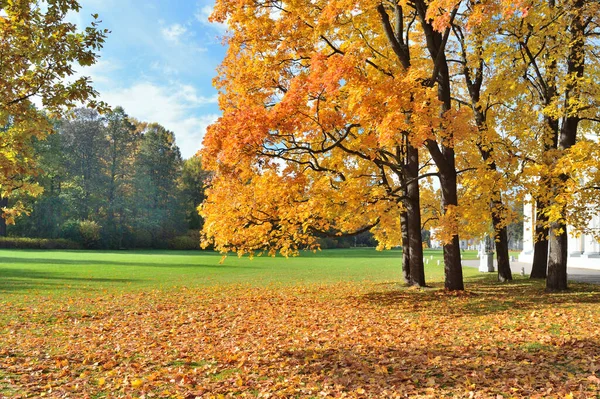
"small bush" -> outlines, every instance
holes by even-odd
[[[99,224],[93,221],[88,220],[84,220],[79,222],[79,230],[81,237],[83,246],[88,249],[94,249],[98,247],[101,235],[101,228]]]
[[[174,239],[169,240],[169,249],[178,250],[199,250],[200,246],[199,239],[192,237],[188,235],[179,236],[172,238]]]
[[[81,249],[81,245],[74,241],[66,239],[48,239],[36,238],[14,237],[0,237],[0,248],[7,249]]]
[[[61,233],[60,235],[65,238],[76,242],[81,243],[82,239],[80,229],[79,227],[80,223],[78,220],[71,219],[63,223],[60,229]]]
[[[319,244],[321,249],[333,249],[338,247],[338,240],[335,239],[330,237],[322,237],[318,239]]]

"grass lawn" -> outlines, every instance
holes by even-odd
[[[287,285],[318,283],[328,284],[343,281],[400,281],[402,252],[398,250],[381,251],[365,248],[342,250],[326,250],[315,253],[303,252],[300,257],[282,258],[256,257],[252,260],[229,255],[221,265],[221,255],[213,252],[177,251],[50,251],[28,250],[0,250],[0,291],[5,295],[15,293],[20,297],[33,295],[37,299],[41,295],[82,295],[88,293],[92,295],[104,292],[133,291],[153,289],[166,289],[184,286],[190,288],[220,284]],[[442,263],[441,251],[430,250],[425,252],[428,263],[426,273],[429,281],[443,281],[443,264],[438,266],[438,260]],[[467,259],[476,257],[476,251],[469,251],[463,256]],[[479,274],[474,270],[466,267],[465,274],[469,276]]]
[[[220,266],[218,253],[153,251],[118,252],[100,251],[34,251],[0,250],[0,398],[42,397],[63,398],[193,398],[256,397],[269,398],[504,397],[600,397],[600,306],[600,287],[575,284],[569,293],[545,295],[541,283],[518,278],[511,284],[497,284],[492,275],[480,274],[473,268],[464,268],[467,293],[457,294],[443,292],[443,266],[437,266],[440,251],[426,251],[426,275],[433,288],[420,290],[401,287],[400,251],[377,252],[370,249],[327,250],[294,258],[256,258],[251,261],[231,256]],[[467,252],[464,258],[475,258],[475,252]]]

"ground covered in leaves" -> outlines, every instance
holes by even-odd
[[[577,285],[567,294],[545,294],[541,285],[523,280],[505,286],[475,279],[468,284],[468,293],[450,294],[436,287],[424,290],[405,289],[395,283],[358,282],[261,287],[240,284],[132,292],[106,293],[101,295],[42,298],[34,305],[8,301],[2,304],[3,319],[0,328],[0,397],[101,398],[360,398],[435,397],[495,398],[524,397],[596,398],[600,396],[600,287]]]

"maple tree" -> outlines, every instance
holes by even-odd
[[[438,30],[426,3],[380,5],[374,8],[369,4],[317,3],[288,4],[272,3],[235,6],[223,1],[217,5],[214,18],[228,20],[233,31],[228,41],[229,51],[216,84],[222,89],[220,103],[225,115],[207,133],[203,158],[217,173],[204,208],[206,238],[222,250],[237,250],[240,254],[260,249],[260,237],[253,233],[254,240],[246,240],[247,223],[260,225],[264,237],[273,229],[280,233],[283,219],[289,225],[284,241],[276,241],[285,251],[300,244],[311,246],[310,230],[337,229],[347,233],[374,224],[373,231],[383,247],[399,244],[401,216],[408,218],[404,233],[410,244],[409,267],[412,283],[423,285],[418,178],[420,170],[430,168],[430,162],[420,160],[419,147],[429,152],[440,178],[443,206],[442,231],[448,289],[463,289],[457,221],[458,191],[454,149],[457,131],[470,129],[462,111],[452,109],[449,72],[444,52],[450,27]],[[270,198],[270,189],[259,188],[255,182],[292,186],[301,194],[293,198]],[[307,213],[295,218],[281,210],[287,207],[297,213],[305,202],[316,199],[332,208],[310,207]],[[418,34],[415,21],[419,21],[427,45],[408,48],[411,34]],[[275,200],[270,212],[260,209],[268,218],[244,219],[253,209]],[[214,199],[232,192],[245,206],[225,204]],[[340,196],[342,201],[327,201]],[[242,198],[241,191],[250,193]],[[294,232],[301,226],[303,233]]]
[[[577,230],[585,230],[591,219],[589,209],[597,200],[593,192],[595,165],[582,159],[595,154],[592,123],[599,121],[597,113],[598,85],[593,83],[597,72],[596,41],[598,34],[598,3],[585,1],[559,2],[551,1],[528,2],[528,11],[520,20],[506,21],[501,27],[504,31],[503,49],[520,62],[512,65],[514,85],[520,85],[522,94],[528,102],[521,101],[517,115],[522,121],[509,128],[522,130],[514,134],[526,149],[522,155],[525,160],[525,174],[529,176],[523,182],[532,196],[536,206],[536,237],[532,278],[547,277],[547,287],[550,291],[567,289],[567,225],[572,225]]]
[[[390,107],[398,106],[399,114],[415,105],[400,96],[415,82],[396,80],[384,64],[376,64],[368,47],[346,53],[345,45],[336,45],[341,39],[350,44],[354,40],[376,43],[381,37],[364,37],[361,30],[348,25],[341,31],[332,15],[338,11],[332,6],[328,11],[332,14],[330,22],[316,12],[321,5],[306,5],[307,10],[298,9],[299,15],[283,13],[277,31],[256,30],[253,22],[250,33],[241,31],[231,39],[229,56],[224,63],[219,84],[223,86],[222,106],[229,110],[207,136],[203,159],[220,168],[203,209],[207,238],[214,241],[219,249],[235,249],[242,253],[266,247],[288,254],[288,249],[297,250],[301,245],[314,246],[314,232],[325,232],[333,228],[350,235],[370,226],[384,248],[400,243],[400,214],[411,218],[404,233],[409,235],[410,261],[406,263],[410,283],[424,285],[418,190],[419,154],[411,143],[406,129],[398,131],[396,125],[377,131],[378,125],[396,123],[383,107],[376,113],[372,105],[387,98]],[[280,33],[293,39],[289,54],[283,51],[263,52],[267,42],[277,44]],[[275,185],[287,187],[293,195],[273,196]],[[261,235],[249,233],[255,239],[247,240],[248,222],[262,231]],[[237,197],[225,204],[215,198],[233,194]],[[399,88],[396,95],[389,97],[389,84]],[[260,238],[270,234],[278,236],[274,243]],[[254,206],[263,217],[248,216]],[[317,35],[319,22],[328,33]],[[262,205],[278,202],[267,211]],[[371,94],[365,93],[369,86],[377,88]],[[258,6],[255,11],[260,14],[265,10]],[[349,14],[335,18],[354,18]],[[253,70],[269,71],[253,74]],[[425,101],[430,93],[424,90]],[[232,223],[226,228],[225,219]],[[271,65],[279,65],[277,72]]]
[[[13,222],[15,216],[23,210],[22,204],[18,203],[8,209],[8,199],[16,189],[34,194],[40,191],[26,179],[34,173],[35,163],[31,156],[32,138],[41,139],[52,130],[50,123],[34,107],[32,102],[36,97],[52,116],[61,115],[68,108],[79,102],[85,102],[92,107],[105,105],[94,100],[96,94],[88,77],[81,77],[69,82],[66,78],[75,74],[74,65],[88,66],[94,64],[108,31],[98,28],[98,22],[94,22],[80,33],[74,24],[64,21],[68,12],[80,10],[79,2],[71,0],[51,0],[43,2],[35,0],[0,1],[0,56],[2,64],[0,71],[0,92],[2,96],[0,103],[0,126],[4,126],[0,148],[0,195],[3,205],[0,223]]]
[[[283,248],[286,255],[304,246],[314,247],[313,233],[331,229],[347,233],[371,227],[383,247],[404,242],[407,281],[422,286],[416,230],[421,220],[419,179],[433,174],[439,178],[440,212],[434,211],[437,237],[443,242],[447,289],[463,290],[460,259],[459,234],[477,238],[486,231],[484,220],[491,220],[497,245],[500,280],[511,280],[506,226],[517,216],[504,205],[504,196],[516,196],[521,184],[536,192],[539,235],[555,237],[555,244],[550,250],[553,276],[548,282],[549,289],[566,289],[566,227],[569,218],[577,220],[580,229],[593,212],[575,212],[595,200],[591,140],[577,150],[580,169],[572,168],[565,174],[565,163],[577,163],[569,156],[580,122],[592,123],[598,119],[593,114],[597,87],[582,93],[582,83],[595,75],[584,75],[585,54],[592,52],[597,28],[597,3],[583,1],[556,5],[553,1],[490,2],[448,1],[383,2],[377,5],[352,2],[298,3],[273,2],[240,4],[220,1],[212,18],[230,23],[229,50],[215,83],[221,92],[220,104],[224,114],[205,136],[204,160],[217,173],[203,211],[210,223],[205,226],[205,239],[223,251],[234,250],[241,254],[268,248],[270,253]],[[587,186],[574,190],[572,181],[579,170],[586,175]],[[228,192],[234,195],[233,204],[221,204]],[[276,231],[277,240],[260,240]],[[532,93],[546,89],[532,102]],[[282,193],[271,199],[270,192]],[[381,204],[396,204],[394,209]]]
[[[498,11],[486,9],[488,20],[477,20],[476,26],[471,19],[479,13],[484,6],[477,2],[469,1],[464,3],[464,10],[459,17],[454,20],[452,26],[453,38],[456,42],[454,60],[458,65],[457,69],[464,82],[455,82],[462,90],[454,90],[454,98],[461,103],[471,108],[477,132],[472,138],[473,146],[481,159],[474,159],[477,155],[472,154],[468,162],[473,170],[461,183],[477,191],[475,195],[484,203],[478,210],[484,214],[488,214],[492,222],[498,268],[498,279],[502,281],[513,280],[509,260],[507,226],[515,217],[504,204],[503,197],[508,190],[519,183],[509,177],[514,174],[516,162],[510,159],[514,144],[503,136],[501,123],[497,114],[502,111],[506,101],[511,102],[511,91],[506,89],[504,75],[491,65],[497,57],[504,61],[494,36],[487,33],[495,29],[494,18],[501,18]],[[484,206],[487,200],[490,207]],[[476,219],[468,217],[469,222]]]

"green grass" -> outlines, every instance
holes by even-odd
[[[0,291],[3,297],[14,295],[79,295],[115,292],[174,288],[184,286],[191,288],[201,286],[225,284],[248,284],[258,286],[271,285],[326,284],[344,281],[401,281],[401,265],[402,251],[396,250],[379,252],[368,248],[326,250],[315,253],[303,252],[300,257],[286,258],[257,257],[252,260],[229,255],[223,264],[219,263],[221,255],[213,252],[167,251],[126,251],[0,250]],[[429,283],[443,281],[443,262],[438,263],[442,256],[441,251],[426,250],[426,276]],[[477,275],[476,269],[465,268],[465,277]],[[477,254],[473,251],[465,253],[465,259],[474,259]]]

